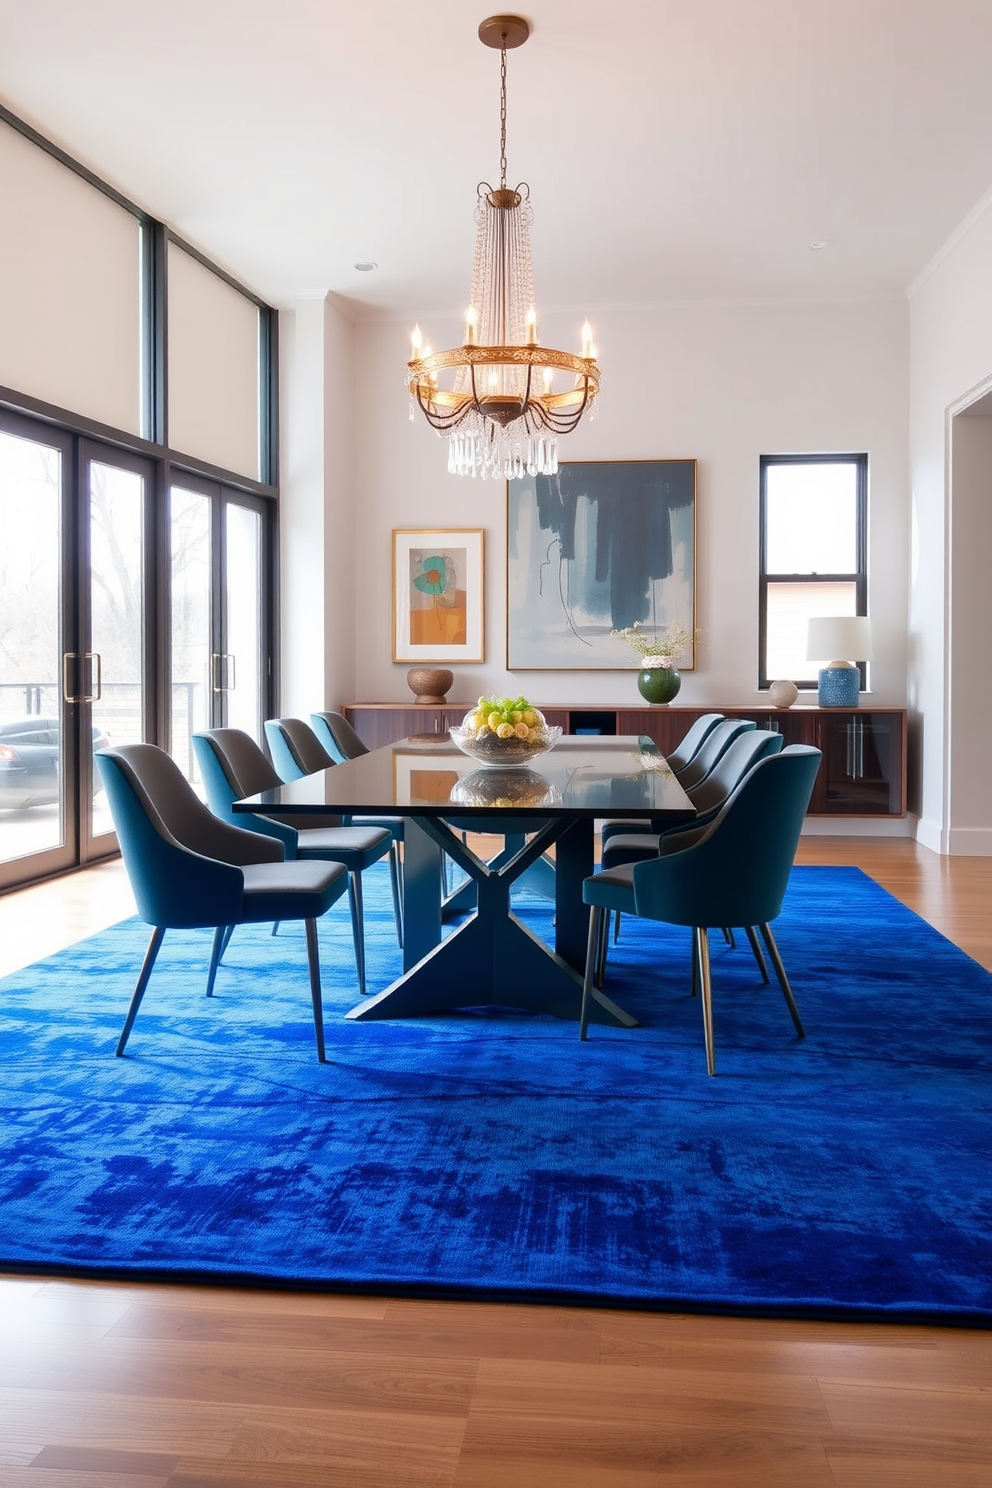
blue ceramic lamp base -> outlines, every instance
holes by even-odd
[[[834,666],[821,669],[818,673],[818,703],[821,708],[850,708],[859,706],[860,696],[860,673],[856,666]]]

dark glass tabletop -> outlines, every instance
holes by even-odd
[[[624,814],[688,820],[695,815],[694,808],[652,740],[636,736],[562,738],[554,748],[524,767],[485,766],[461,752],[454,744],[432,736],[402,740],[352,760],[234,804],[236,811],[309,813],[396,814],[411,817],[491,815],[506,810],[514,815],[590,817]]]

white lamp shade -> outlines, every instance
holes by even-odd
[[[870,623],[867,616],[812,617],[808,622],[807,660],[820,662],[837,661],[859,662],[873,660]]]

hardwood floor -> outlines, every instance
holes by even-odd
[[[709,1488],[985,1488],[992,1459],[992,1335],[971,1330],[776,1321],[563,1308],[423,1302],[177,1286],[143,1286],[0,1277],[0,1482],[7,1488],[377,1488]],[[855,863],[992,970],[992,859],[942,859],[906,840],[811,838],[801,845],[800,862]],[[27,963],[132,911],[121,865],[109,865],[0,899],[0,974]]]

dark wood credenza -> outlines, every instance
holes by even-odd
[[[822,750],[824,756],[808,815],[819,816],[900,817],[906,813],[906,709],[869,706],[848,710],[799,705],[783,710],[732,705],[611,707],[560,706],[541,707],[549,725],[561,726],[567,733],[590,732],[617,735],[649,735],[665,754],[674,749],[696,717],[715,710],[728,717],[753,719],[758,727],[782,732],[786,744],[810,744]],[[460,724],[471,703],[434,706],[399,703],[363,703],[347,705],[341,710],[370,749],[413,735],[446,735],[449,726]]]

